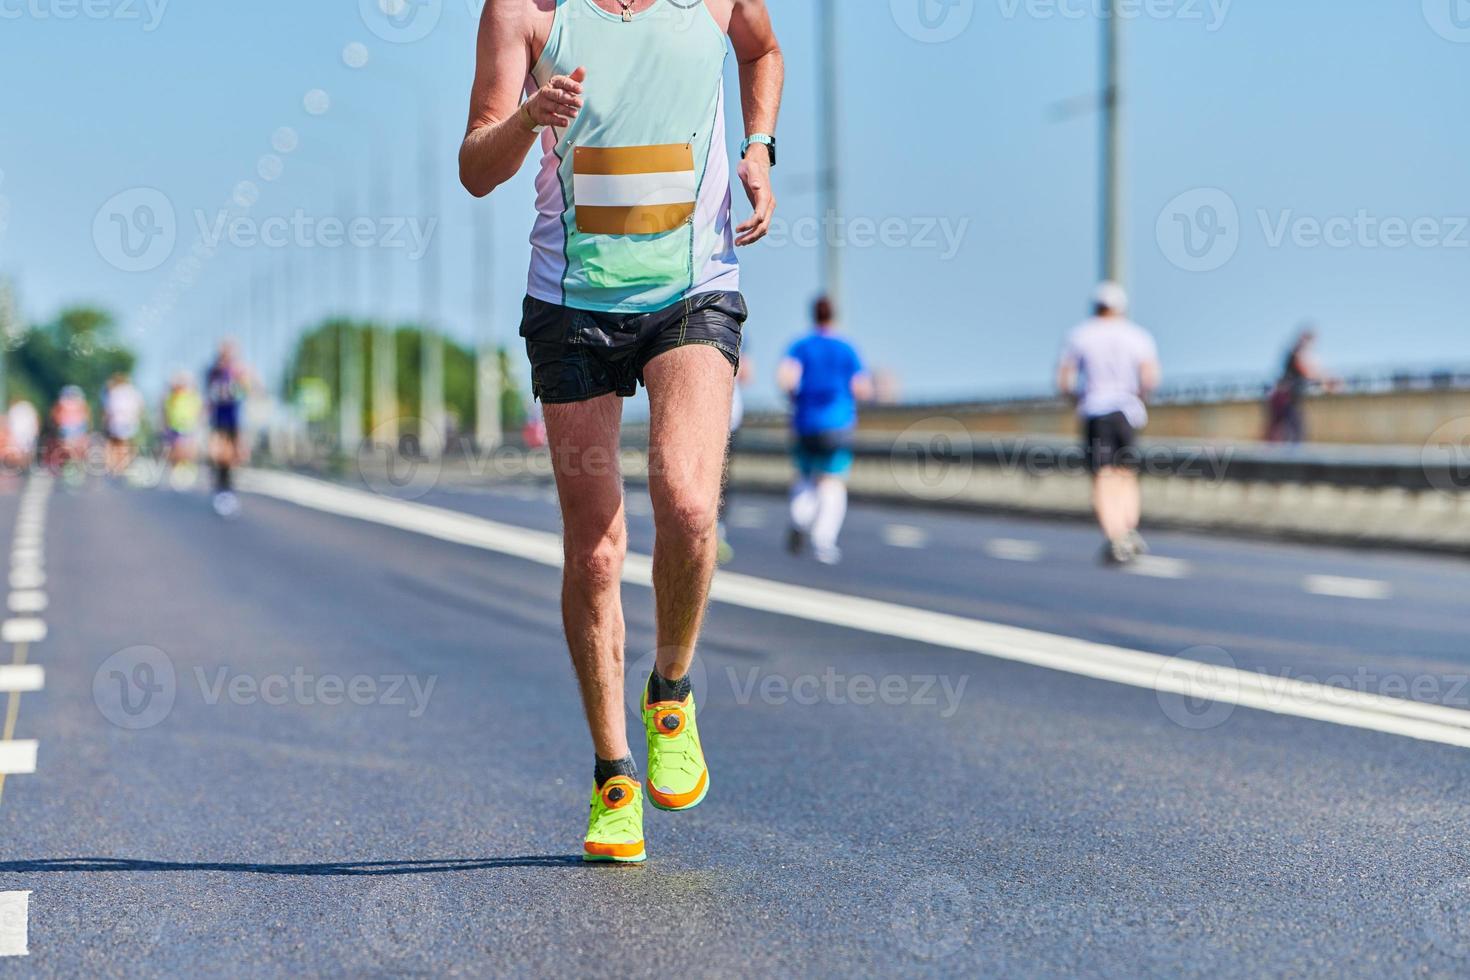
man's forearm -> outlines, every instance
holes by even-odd
[[[510,179],[518,172],[538,137],[527,124],[524,112],[519,109],[505,120],[476,128],[467,135],[461,147],[459,159],[461,180],[466,189],[475,197],[483,197]]]
[[[780,48],[772,48],[756,58],[740,64],[739,69],[742,97],[742,109],[746,134],[763,133],[775,136],[784,82],[784,61]]]

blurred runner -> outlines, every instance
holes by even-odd
[[[28,469],[35,461],[36,448],[40,433],[40,417],[34,405],[23,398],[13,398],[7,412],[8,441],[5,460],[7,467],[22,471]]]
[[[814,304],[812,332],[792,345],[778,370],[778,385],[793,402],[794,457],[797,474],[791,494],[788,550],[799,555],[809,539],[814,557],[824,564],[837,564],[842,557],[837,543],[847,511],[847,483],[853,462],[852,441],[857,422],[857,403],[873,398],[873,384],[855,347],[836,335],[835,312],[829,299],[821,298]]]
[[[119,373],[112,376],[104,392],[102,401],[104,428],[107,444],[105,465],[108,473],[115,476],[124,472],[133,460],[144,411],[143,397],[126,375]]]
[[[221,516],[229,517],[238,512],[239,503],[233,489],[233,470],[246,462],[246,448],[242,430],[244,405],[249,389],[249,376],[246,368],[240,360],[237,347],[230,339],[221,343],[217,357],[206,373],[205,389],[208,402],[211,431],[209,452],[215,477],[214,508]]]
[[[1058,388],[1076,401],[1085,432],[1084,452],[1093,481],[1094,512],[1106,539],[1102,559],[1109,564],[1127,564],[1148,550],[1138,530],[1141,517],[1141,496],[1137,468],[1140,461],[1136,434],[1147,424],[1146,396],[1160,384],[1161,373],[1156,345],[1151,335],[1126,317],[1128,301],[1124,288],[1114,282],[1103,282],[1094,293],[1095,315],[1075,328],[1066,340],[1058,369]]]
[[[1313,355],[1317,337],[1315,329],[1308,327],[1303,329],[1286,356],[1281,376],[1272,391],[1268,401],[1269,418],[1267,441],[1300,444],[1305,437],[1305,420],[1304,403],[1314,384],[1331,388],[1335,381],[1321,370]]]
[[[53,469],[75,473],[75,466],[84,465],[88,449],[91,423],[91,410],[80,387],[68,384],[61,391],[51,413],[51,421],[55,435],[50,463]]]
[[[766,237],[775,206],[769,177],[784,67],[764,0],[490,0],[484,5],[469,123],[460,156],[462,183],[481,197],[515,176],[536,144],[541,146],[531,268],[521,330],[532,365],[533,391],[543,404],[564,527],[564,624],[596,755],[584,859],[594,861],[644,861],[642,788],[656,807],[683,811],[701,803],[710,785],[688,675],[703,622],[717,551],[715,528],[733,382],[746,312],[735,249]],[[658,655],[641,700],[648,750],[648,775],[643,788],[628,745],[623,700],[625,631],[619,589],[627,535],[619,454],[622,402],[643,384],[650,398],[649,489],[657,531],[652,565]],[[756,213],[738,227],[732,218],[729,159],[725,148],[723,66],[731,49],[738,64],[746,132],[739,175]]]
[[[171,469],[192,468],[197,457],[197,439],[203,408],[203,401],[187,372],[179,372],[172,380],[163,405],[163,437],[167,463]]]
[[[748,353],[743,350],[733,391],[729,439],[722,476],[722,490],[718,512],[717,533],[718,544],[717,557],[718,564],[725,564],[733,559],[733,548],[728,539],[726,516],[728,512],[731,492],[730,487],[730,468],[739,433],[744,421],[745,407],[743,389],[747,387],[754,375],[754,365]]]

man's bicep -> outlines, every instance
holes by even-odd
[[[738,61],[743,63],[755,60],[780,48],[765,0],[734,0],[729,29],[731,45]]]
[[[530,66],[530,22],[526,0],[488,0],[481,13],[477,44],[475,80],[472,91],[468,131],[499,122],[511,115],[519,105]]]

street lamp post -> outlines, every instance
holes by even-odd
[[[841,302],[842,278],[840,244],[837,240],[841,211],[839,157],[839,122],[836,0],[821,0],[818,30],[821,41],[820,73],[821,113],[819,157],[818,198],[818,216],[823,236],[821,278],[823,290],[839,311],[843,309]]]
[[[487,202],[479,206],[476,215],[473,281],[475,285],[475,305],[482,324],[476,350],[476,442],[480,451],[492,451],[498,448],[502,439],[500,355],[496,344],[493,283],[494,265],[494,235],[493,212]]]
[[[1123,125],[1121,115],[1123,96],[1120,66],[1122,58],[1120,0],[1110,0],[1103,18],[1101,63],[1102,85],[1101,155],[1101,197],[1100,244],[1101,279],[1122,282],[1125,275],[1122,210],[1123,197],[1121,147]]]

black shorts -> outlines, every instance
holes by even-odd
[[[635,395],[647,364],[658,355],[685,345],[700,344],[716,347],[736,370],[739,364],[742,328],[748,314],[743,296],[737,292],[712,292],[692,295],[661,310],[640,314],[613,314],[573,309],[526,296],[520,334],[525,341],[532,368],[533,397],[550,404],[581,402],[613,392],[625,398]]]
[[[1086,419],[1084,452],[1089,472],[1095,473],[1102,469],[1113,467],[1137,469],[1140,460],[1137,444],[1137,432],[1123,412],[1117,412],[1107,415]]]

